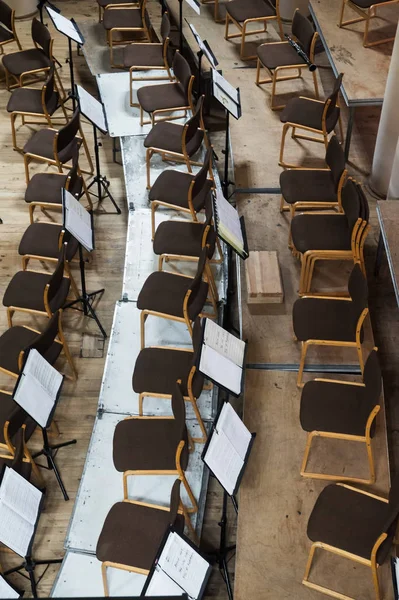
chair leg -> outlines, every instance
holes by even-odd
[[[364,364],[362,348],[361,344],[359,343],[356,347],[358,355],[361,372],[363,375],[364,369]]]
[[[375,474],[375,468],[372,449],[371,440],[369,439],[370,440],[366,440],[366,447],[369,465],[370,475],[370,484],[374,484],[376,479]]]
[[[312,544],[306,566],[304,577],[302,581],[302,583],[306,585],[306,582],[308,582],[310,572],[314,556],[315,551],[317,547],[316,544]]]
[[[101,566],[102,574],[103,585],[104,589],[104,593],[105,597],[109,597],[109,591],[107,579],[107,567],[106,563],[103,562]]]
[[[317,75],[315,71],[312,72],[312,73],[314,85],[315,91],[315,98],[318,99],[319,99],[319,90],[318,86]]]
[[[152,150],[149,147],[146,152],[146,161],[147,181],[147,189],[149,190],[151,189],[150,174],[150,161],[153,154]]]
[[[281,143],[280,149],[279,164],[280,166],[284,166],[283,156],[284,150],[285,140],[290,124],[286,123],[283,127]]]
[[[207,433],[198,407],[196,399],[194,397],[190,397],[189,399],[192,405],[195,414],[203,436],[202,438],[192,438],[193,442],[201,443],[205,443],[207,440]]]
[[[145,322],[148,316],[148,313],[144,310],[142,310],[141,313],[140,317],[141,323],[141,349],[144,349],[145,347]]]
[[[308,343],[307,341],[303,341],[301,342],[302,346],[300,363],[299,367],[297,381],[297,387],[301,388],[305,385],[304,384],[302,380],[306,357],[308,347]]]
[[[154,201],[152,201],[151,204],[151,220],[152,232],[152,236],[151,241],[154,241],[155,233],[156,230],[155,225],[155,213],[158,208],[158,203]]]
[[[24,155],[24,164],[25,172],[26,184],[28,185],[30,181],[29,164],[29,157],[26,155]]]
[[[229,30],[229,16],[227,12],[226,13],[225,30],[225,39],[228,40]],[[7,75],[7,72],[6,73]]]
[[[346,0],[342,0],[341,8],[340,13],[339,21],[338,26],[341,27],[342,27],[344,12],[345,8]]]
[[[380,590],[378,576],[377,565],[372,562],[371,567],[373,583],[375,591],[376,596],[376,600],[381,600]]]
[[[279,30],[281,40],[284,41],[284,34],[282,26],[282,23],[280,18],[277,18]]]
[[[164,255],[160,255],[159,257],[158,264],[158,270],[161,271],[163,270]]]
[[[12,319],[14,312],[9,306],[7,309],[7,315],[8,327],[11,328],[12,326]]]
[[[143,404],[144,396],[141,392],[139,395],[139,409],[138,407],[139,412],[139,416],[143,416]]]
[[[301,476],[303,476],[306,472],[306,468],[310,451],[311,446],[314,435],[314,432],[310,432],[307,437],[307,441],[306,445],[303,459],[300,472]]]
[[[189,484],[183,471],[180,474],[181,481],[182,481],[188,495],[189,496],[192,507],[193,508],[187,511],[192,514],[198,512],[198,506],[196,500]]]
[[[63,350],[70,368],[72,370],[73,378],[76,381],[78,378],[78,373],[68,346],[65,340],[63,340]]]

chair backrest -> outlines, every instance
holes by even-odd
[[[78,108],[77,108],[69,122],[62,127],[58,132],[55,139],[56,149],[57,155],[68,146],[73,140],[79,132],[80,124],[80,112]]]
[[[359,184],[357,184],[357,190],[358,192],[361,209],[361,218],[367,223],[369,222],[369,218],[370,214],[368,201],[363,189],[363,187]]]
[[[47,300],[49,304],[51,302],[58,292],[61,285],[63,281],[64,275],[65,256],[66,248],[66,244],[64,244],[60,252],[57,266],[50,278],[47,285],[48,285]]]
[[[170,28],[171,28],[170,24],[170,20],[167,12],[168,11],[164,12],[162,18],[160,31],[162,40],[164,42],[170,35]]]
[[[66,185],[66,189],[73,193],[76,187],[79,194],[82,188],[82,180],[78,172],[79,151],[77,150],[74,154],[72,160],[72,167],[68,173]]]
[[[208,260],[211,260],[215,250],[216,234],[212,221],[213,221],[213,215],[212,196],[210,192],[205,198],[205,219],[202,225],[203,231],[201,247],[204,248],[208,245]]]
[[[52,39],[49,30],[41,21],[36,18],[33,18],[31,31],[32,39],[37,47],[41,48],[48,58],[52,59]]]
[[[171,490],[170,501],[170,524],[173,525],[176,519],[178,511],[180,504],[180,486],[181,482],[180,479],[176,479],[173,485]]]
[[[368,287],[367,282],[362,272],[359,263],[355,264],[350,276],[348,284],[348,288],[349,294],[352,300],[353,311],[353,315],[356,322],[357,323],[364,309],[366,309],[368,305]]]
[[[19,405],[15,404],[15,407],[13,411],[10,415],[8,419],[7,434],[6,439],[13,440],[14,445],[17,446],[17,441],[15,438],[16,435],[25,423],[28,418],[28,414]],[[21,439],[24,440],[24,434]]]
[[[10,32],[13,31],[14,19],[15,10],[11,9],[8,5],[4,0],[0,0],[0,23],[6,27]]]
[[[326,120],[331,115],[336,108],[337,101],[340,88],[342,83],[343,73],[340,73],[336,79],[331,94],[327,98],[325,102],[325,106],[330,100],[327,110],[326,115]]]
[[[186,59],[182,56],[180,52],[176,52],[173,61],[173,72],[181,87],[187,101],[187,104],[190,104],[191,98],[189,98],[190,89],[190,84],[192,77],[191,69]]]
[[[356,184],[352,179],[348,179],[342,189],[342,207],[347,219],[349,234],[352,238],[353,230],[357,222],[360,217],[361,208],[360,203],[358,192]]]
[[[198,262],[197,270],[196,274],[191,283],[189,289],[191,293],[188,300],[188,307],[189,307],[196,302],[198,294],[200,290],[203,279],[203,274],[205,267],[207,259],[207,248],[203,248],[200,255]],[[202,310],[203,306],[198,306],[197,314],[194,316],[197,317]]]
[[[194,322],[193,329],[192,343],[193,345],[193,356],[192,365],[193,367],[198,364],[201,350],[202,342],[202,329],[201,320],[199,316],[197,316]],[[204,378],[197,368],[194,377],[195,383],[196,385],[198,380],[201,390],[204,383]]]
[[[61,311],[56,311],[50,319],[44,331],[38,335],[35,339],[20,352],[19,359],[19,367],[22,369],[24,358],[29,350],[34,349],[38,351],[43,356],[51,347],[60,331],[61,325]]]
[[[264,0],[265,3],[269,5],[275,10],[278,15],[279,13],[279,0]]]
[[[397,473],[393,478],[389,492],[386,519],[380,534],[386,533],[388,537],[381,545],[377,553],[377,563],[382,564],[390,552],[392,543],[395,536],[399,513],[399,474]]]
[[[173,415],[175,420],[176,432],[179,433],[179,439],[182,440],[185,436],[186,422],[185,401],[181,389],[180,384],[176,381],[175,389],[172,395],[171,403]]]
[[[23,460],[25,455],[25,448],[24,429],[21,427],[15,432],[16,436],[14,441],[15,445],[15,451],[13,459],[9,466],[15,470],[19,475],[24,476],[23,467],[22,469],[23,464]]]
[[[185,124],[183,128],[182,135],[182,145],[184,150],[197,133],[198,129],[203,129],[203,125],[202,112],[203,108],[204,96],[202,95],[197,102],[195,111],[193,115]]]
[[[172,50],[170,46],[170,28],[171,30],[170,20],[167,11],[165,11],[162,16],[161,27],[160,32],[163,45],[163,55],[168,67],[170,67],[173,61],[173,54]]]
[[[363,381],[366,387],[366,397],[365,401],[368,405],[370,412],[374,406],[379,403],[382,390],[382,377],[381,370],[376,349],[373,349],[370,353],[364,366]]]
[[[203,189],[206,184],[209,170],[209,166],[212,155],[212,148],[208,148],[205,157],[204,162],[201,168],[194,177],[194,183],[192,189],[192,198],[195,198]],[[201,208],[197,208],[197,210],[201,210],[203,207],[202,205]]]
[[[44,111],[46,111],[49,104],[53,97],[55,93],[54,80],[55,75],[54,72],[55,66],[54,68],[54,64],[50,69],[48,77],[42,88],[42,103]]]
[[[300,13],[299,9],[296,9],[293,19],[292,24],[292,33],[298,41],[300,45],[306,54],[310,57],[311,46],[313,37],[315,33],[315,30],[310,20]]]
[[[334,182],[335,188],[337,191],[342,175],[342,174],[345,169],[345,155],[336,135],[333,135],[330,140],[327,148],[326,155],[325,159],[328,166],[330,168],[332,177]]]

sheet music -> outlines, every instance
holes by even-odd
[[[218,87],[226,93],[235,104],[240,104],[239,94],[237,89],[232,86],[222,75],[220,75],[216,69],[212,69],[212,76],[214,83],[216,83]]]
[[[399,561],[398,557],[394,557],[394,575],[396,579],[396,584],[398,587],[399,581]],[[399,598],[398,594],[395,599],[396,600]]]
[[[216,69],[218,63],[215,59],[214,55],[210,52],[208,48],[202,40],[200,36],[196,30],[194,26],[186,21],[200,49],[206,57],[209,62],[214,69]]]
[[[20,594],[8,583],[4,577],[0,575],[0,599],[10,599],[19,598]]]
[[[215,475],[227,492],[231,495],[233,494],[240,474],[244,464],[244,462],[228,438],[223,431],[219,429],[213,433],[205,455],[204,461]]]
[[[252,435],[229,402],[226,402],[223,406],[217,421],[217,428],[218,432],[222,431],[229,440],[243,461],[245,460],[249,445],[252,439]]]
[[[159,566],[192,598],[198,598],[200,594],[202,586],[207,575],[209,564],[203,557],[182,538],[174,532],[169,535],[158,561]]]
[[[80,85],[76,85],[76,90],[78,95],[80,107],[81,112],[93,123],[102,131],[105,133],[108,131],[103,106],[104,105],[88,92]]]
[[[72,22],[67,18],[48,6],[45,6],[46,9],[54,25],[59,32],[62,33],[79,44],[83,44],[84,41]]]
[[[237,210],[224,198],[223,194],[220,190],[216,190],[215,196],[216,200],[217,226],[218,232],[229,244],[242,253],[244,252],[244,241],[239,216]]]
[[[220,354],[211,347],[204,344],[202,347],[199,366],[199,370],[207,377],[229,390],[234,394],[239,395],[241,391],[242,376],[243,372],[241,368],[224,356]]]
[[[200,15],[200,3],[196,0],[186,0],[187,4],[199,15]]]
[[[29,353],[28,358],[24,366],[23,371],[13,395],[15,401],[42,427],[46,427],[64,377],[51,365],[44,359],[37,350],[33,349]]]
[[[224,329],[212,320],[208,318],[205,323],[204,342],[213,349],[232,361],[238,366],[242,367],[243,365],[245,349],[245,343],[241,340]]]
[[[90,214],[68,190],[63,190],[63,194],[65,211],[65,227],[90,253],[93,249],[93,234]]]
[[[163,570],[158,567],[156,567],[155,571],[154,571],[147,589],[144,596],[181,596],[185,591],[171,579]]]

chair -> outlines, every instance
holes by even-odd
[[[132,43],[125,47],[123,51],[123,62],[125,68],[129,68],[130,86],[130,105],[133,107],[139,107],[140,103],[134,103],[133,98],[133,90],[134,72],[141,71],[165,70],[167,73],[163,76],[151,76],[151,79],[161,80],[168,79],[172,82],[173,76],[170,69],[171,62],[170,35],[170,22],[167,11],[163,15],[161,25],[161,33],[162,43]]]
[[[198,221],[197,217],[197,213],[204,209],[206,200],[209,196],[212,188],[214,184],[212,170],[212,148],[208,147],[206,153],[203,165],[199,171],[194,175],[180,171],[169,169],[164,170],[158,177],[151,188],[149,195],[149,199],[151,203],[152,239],[154,239],[155,233],[155,213],[160,206],[169,209],[177,210],[188,214],[193,221]],[[206,178],[209,171],[211,179]]]
[[[306,448],[301,468],[301,476],[317,479],[348,481],[370,484],[375,483],[375,469],[371,441],[375,431],[375,420],[380,408],[380,399],[382,387],[381,372],[377,355],[377,349],[373,348],[364,366],[363,383],[349,382],[340,380],[322,379],[316,379],[305,384],[302,391],[300,410],[300,420],[302,429],[308,433]],[[323,473],[307,472],[306,467],[312,442],[315,437],[330,439],[344,440],[364,443],[366,448],[370,474],[368,479],[351,476],[327,474]]]
[[[178,52],[176,52],[173,61],[173,73],[176,81],[158,85],[148,86],[141,87],[138,91],[137,95],[140,106],[140,121],[141,125],[150,123],[155,124],[157,115],[183,111],[183,115],[163,117],[157,121],[171,120],[183,118],[187,116],[187,110],[194,110],[192,98],[192,90],[194,79],[189,65],[185,58]],[[144,112],[148,113],[151,117],[151,121],[144,121]]]
[[[283,42],[271,42],[260,45],[257,49],[257,62],[256,83],[258,86],[266,83],[272,83],[271,100],[271,110],[279,110],[285,107],[285,105],[274,105],[276,87],[277,81],[285,81],[302,77],[302,68],[307,67],[305,62],[287,40]],[[318,34],[309,20],[296,9],[292,23],[292,35],[313,64],[316,43],[318,38]],[[316,70],[315,69],[312,73],[316,99],[319,99],[319,95]],[[260,79],[261,66],[268,70],[270,77],[265,79]],[[284,75],[284,71],[298,69],[298,75]],[[278,76],[282,71],[282,77]]]
[[[23,50],[21,45],[16,31],[15,24],[15,9],[11,9],[5,1],[0,0],[0,54],[4,54],[4,46],[10,43],[15,42],[17,43],[19,50]]]
[[[399,477],[395,476],[389,492],[388,500],[363,490],[358,489],[343,483],[331,484],[323,489],[316,502],[308,521],[307,534],[312,544],[302,583],[306,586],[328,595],[347,600],[354,600],[347,596],[336,592],[319,584],[309,581],[309,577],[315,552],[319,548],[342,557],[371,568],[373,584],[377,600],[382,599],[379,587],[378,574],[378,568],[386,559],[389,555],[397,526],[399,507]]]
[[[367,283],[359,264],[355,264],[348,282],[348,289],[350,298],[340,297],[322,297],[306,296],[296,300],[293,307],[293,328],[296,339],[301,342],[302,349],[297,381],[298,387],[303,387],[302,377],[308,348],[312,345],[344,347],[348,347],[356,349],[361,370],[363,374],[362,342],[363,338],[363,324],[368,313],[368,290]]]
[[[325,102],[318,100],[302,97],[292,99],[288,102],[280,116],[281,123],[284,123],[280,149],[279,166],[296,168],[298,165],[286,163],[283,159],[285,140],[288,130],[291,126],[293,139],[302,139],[324,143],[327,150],[328,144],[328,135],[333,131],[340,117],[340,109],[337,103],[339,90],[342,82],[342,72],[336,79],[331,93],[328,97]],[[297,128],[305,130],[305,132],[313,132],[322,136],[321,138],[318,137],[295,133]],[[341,139],[343,139],[342,126],[339,120],[340,127]]]
[[[335,135],[333,135],[328,144],[325,159],[328,169],[322,169],[302,168],[283,170],[280,175],[281,200],[280,207],[280,213],[289,209],[293,218],[296,210],[327,209],[335,209],[342,212],[342,189],[348,174],[345,164],[345,155]]]
[[[388,37],[370,42],[368,41],[369,27],[372,18],[378,18],[377,12],[377,8],[396,5],[398,0],[351,0],[342,0],[340,15],[338,26],[341,28],[354,23],[365,21],[365,28],[363,38],[363,47],[370,47],[394,41],[395,37]],[[347,5],[360,15],[358,18],[344,21],[344,12]]]
[[[15,443],[20,427],[25,426],[25,442],[29,440],[35,431],[37,424],[12,398],[12,393],[4,390],[0,390],[0,452],[5,454],[8,453],[13,457],[15,453]]]
[[[30,349],[36,349],[51,365],[55,364],[62,351],[64,351],[65,356],[72,372],[74,380],[77,380],[77,372],[64,335],[62,325],[62,310],[59,310],[52,316],[43,332],[41,332],[26,326],[12,326],[0,336],[0,371],[17,379],[23,367],[25,355]]]
[[[107,568],[112,567],[136,573],[148,575],[162,540],[169,527],[173,526],[178,533],[183,533],[184,527],[184,519],[180,499],[180,480],[177,479],[172,487],[169,507],[131,500],[124,500],[113,505],[106,518],[97,543],[96,552],[97,559],[101,562],[103,583],[105,596],[109,597],[109,588],[107,578]]]
[[[183,125],[166,121],[158,122],[155,124],[144,140],[144,145],[147,149],[146,154],[147,178],[147,189],[151,189],[150,178],[150,163],[152,156],[156,153],[161,154],[163,160],[170,159],[176,161],[184,161],[190,174],[192,171],[191,165],[197,165],[202,166],[202,164],[191,160],[191,159],[201,147],[203,140],[208,148],[209,147],[202,115],[203,104],[204,96],[201,96],[197,103],[194,115]]]
[[[35,160],[56,166],[61,174],[63,170],[63,166],[72,161],[78,154],[79,148],[83,144],[90,167],[92,173],[93,171],[93,165],[84,135],[80,123],[80,112],[77,108],[70,121],[59,130],[48,128],[35,132],[25,145],[23,149],[26,180],[27,185],[30,181],[29,164],[32,160]]]
[[[44,124],[53,127],[53,123],[51,118],[58,109],[62,108],[66,123],[68,118],[64,104],[55,88],[54,81],[54,71],[55,67],[51,65],[48,78],[41,89],[22,87],[14,90],[7,104],[7,110],[10,114],[13,145],[13,149],[22,152],[22,148],[17,145],[15,121],[19,115],[22,119],[22,125],[37,124]],[[39,119],[45,117],[45,122],[27,121],[24,117],[31,117]]]
[[[114,45],[126,45],[126,38],[121,41],[116,41],[113,36],[117,33],[121,33],[130,32],[135,34],[139,33],[143,34],[147,41],[151,43],[151,32],[150,34],[151,25],[146,8],[147,0],[138,0],[137,4],[129,5],[107,5],[104,11],[103,20],[103,25],[107,32],[107,40],[110,50],[110,62],[112,67],[117,68],[123,68],[123,64],[119,65],[114,63]]]
[[[201,0],[201,3],[206,5],[207,4],[214,4],[214,21],[217,23],[225,22],[220,18],[219,7],[219,0]]]
[[[64,277],[65,257],[66,250],[65,245],[60,253],[58,262],[53,274],[49,274],[32,271],[23,270],[18,272],[13,276],[6,289],[3,298],[3,306],[7,307],[8,326],[12,328],[12,317],[16,311],[46,316],[50,318],[58,310],[63,307],[69,292],[70,284],[70,278]]]
[[[137,6],[137,2],[133,2],[130,0],[97,0],[98,5],[99,9],[99,22],[102,22],[103,13],[107,6],[116,5]]]
[[[357,238],[362,224],[362,211],[356,183],[349,178],[342,190],[342,203],[343,213],[313,213],[308,214],[302,213],[295,216],[291,222],[291,235],[294,255],[300,254],[301,263],[301,273],[299,287],[299,294],[301,295],[310,291],[312,277],[316,260],[347,260],[358,262],[359,258],[356,249]]]
[[[139,415],[143,415],[143,403],[145,397],[171,398],[175,390],[176,381],[181,380],[180,388],[186,402],[190,402],[201,430],[202,438],[194,438],[193,442],[206,443],[207,433],[198,408],[197,401],[204,387],[204,377],[198,370],[197,366],[202,340],[202,329],[200,319],[196,318],[193,328],[193,349],[166,347],[149,347],[142,349],[137,357],[132,378],[132,385],[134,392],[139,394]]]
[[[273,20],[277,21],[280,36],[282,41],[284,37],[279,7],[279,0],[233,0],[226,3],[225,39],[229,40],[237,37],[241,38],[240,57],[243,61],[257,58],[256,55],[246,56],[244,51],[245,45],[245,39],[247,36],[266,32],[268,22]],[[230,21],[238,28],[239,32],[233,34],[229,33]],[[263,24],[263,28],[254,30],[249,29],[253,23],[258,23]]]
[[[140,316],[141,324],[141,348],[145,348],[145,323],[149,315],[185,323],[192,337],[192,324],[198,315],[201,315],[209,293],[209,284],[206,272],[208,246],[201,251],[198,262],[197,271],[194,278],[178,274],[162,271],[153,272],[145,281],[137,299],[137,307],[141,312]],[[213,308],[213,314],[204,314],[212,319],[217,317],[217,306],[211,289],[210,298]]]
[[[128,478],[132,476],[147,475],[177,475],[184,486],[191,502],[191,509],[184,508],[187,525],[193,530],[188,513],[194,513],[198,511],[197,503],[185,474],[189,459],[189,436],[186,424],[185,402],[179,382],[177,382],[171,398],[173,417],[134,416],[126,418],[118,423],[115,429],[113,440],[113,459],[116,470],[123,473],[123,481],[124,499],[128,499]]]
[[[0,451],[0,472],[6,466],[14,469],[19,474],[30,482],[32,470],[34,474],[39,488],[45,490],[45,484],[42,476],[27,447],[25,437],[26,426],[24,422],[27,414],[18,406],[11,416],[9,421],[6,425],[9,435],[13,440],[8,449],[10,453]]]

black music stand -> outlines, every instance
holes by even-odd
[[[179,49],[181,54],[183,54],[183,45],[184,47],[183,40],[183,0],[179,0]],[[190,7],[199,15],[200,13],[200,4],[199,0],[185,0]]]
[[[97,193],[98,201],[101,203],[106,196],[114,206],[117,214],[121,214],[121,210],[114,199],[109,189],[110,183],[105,175],[101,174],[99,150],[100,144],[97,135],[97,129],[104,134],[108,134],[108,124],[106,115],[103,104],[86,91],[83,87],[77,85],[75,88],[81,114],[89,120],[93,127],[94,146],[95,154],[96,174],[87,188],[88,192],[92,186],[97,185]]]
[[[206,40],[202,40],[200,36],[193,25],[191,24],[185,19],[198,45],[199,49],[197,53],[198,61],[198,74],[197,93],[199,97],[202,92],[202,57],[205,56],[210,64],[212,68],[216,69],[218,62],[215,55]]]

